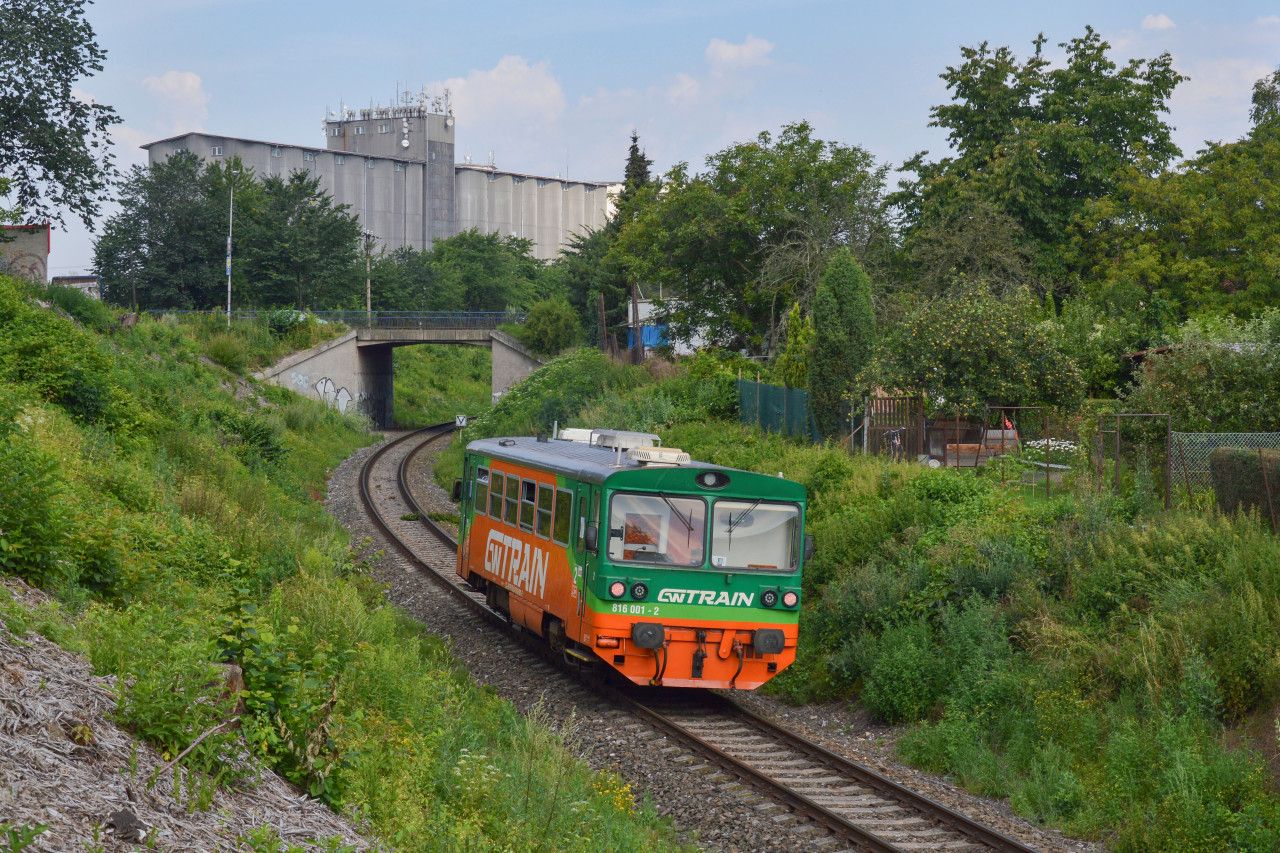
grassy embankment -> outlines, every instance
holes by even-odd
[[[78,319],[36,307],[22,284],[0,277],[0,569],[55,593],[59,605],[33,612],[0,595],[0,619],[17,635],[33,629],[88,656],[97,672],[118,676],[120,723],[173,756],[231,715],[237,697],[224,695],[221,663],[236,662],[244,669],[242,729],[206,737],[177,767],[193,808],[205,805],[213,785],[236,783],[236,755],[244,749],[355,820],[366,832],[402,849],[652,849],[673,846],[673,836],[615,775],[593,773],[566,748],[562,735],[475,685],[438,642],[387,603],[362,566],[353,563],[344,533],[319,503],[331,467],[374,437],[361,422],[277,388],[247,382],[237,373],[325,333],[321,330],[272,332],[240,323],[228,334],[217,317],[183,321],[142,319],[134,329],[121,330],[109,308],[64,292],[46,294]]]
[[[557,417],[561,424],[651,430],[703,460],[790,477],[807,485],[818,554],[805,577],[800,659],[769,688],[796,702],[850,697],[884,721],[908,724],[898,751],[916,766],[950,775],[973,792],[1009,799],[1018,813],[1127,850],[1277,849],[1280,845],[1280,805],[1273,771],[1260,751],[1275,756],[1274,712],[1280,686],[1280,543],[1253,518],[1223,518],[1207,511],[1162,511],[1140,483],[1127,495],[1096,495],[1079,482],[1071,493],[1031,501],[1000,487],[997,477],[851,457],[839,449],[809,446],[738,426],[734,418],[733,369],[704,356],[660,382],[639,369],[610,366],[596,353],[579,351],[554,361],[477,420],[464,438],[546,430]],[[437,475],[443,483],[455,477],[461,448],[454,445]]]
[[[478,415],[489,407],[491,399],[490,351],[486,348],[454,345],[417,345],[396,348],[394,356],[394,414],[397,425],[403,427],[419,427],[451,420],[458,414]]]

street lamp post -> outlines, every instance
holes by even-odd
[[[232,273],[232,242],[234,211],[234,177],[239,175],[241,171],[234,171],[228,166],[227,171],[229,190],[229,211],[225,266],[226,278],[226,318],[227,328],[231,327]]]

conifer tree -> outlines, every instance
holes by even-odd
[[[809,363],[808,385],[811,404],[820,434],[833,439],[843,431],[845,412],[856,391],[857,377],[871,359],[874,340],[874,319],[871,301],[870,279],[847,248],[841,248],[831,255],[820,278],[812,305],[812,313],[815,335]]]

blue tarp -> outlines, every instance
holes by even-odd
[[[646,348],[664,346],[668,345],[667,330],[667,325],[645,325],[641,327],[641,340]],[[634,346],[634,337],[633,330],[628,326],[627,333],[627,348],[629,349]]]

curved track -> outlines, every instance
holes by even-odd
[[[831,847],[881,851],[1031,851],[1028,847],[945,806],[901,786],[869,768],[827,750],[734,703],[727,695],[710,691],[637,689],[631,685],[595,684],[594,688],[629,712],[688,747],[719,768],[826,830],[835,842]],[[465,584],[455,573],[457,541],[449,532],[426,516],[408,488],[407,471],[421,450],[453,434],[451,422],[413,431],[384,444],[368,458],[360,472],[359,493],[371,520],[402,556],[471,607],[474,614],[506,627],[508,620],[485,605],[484,596]]]

